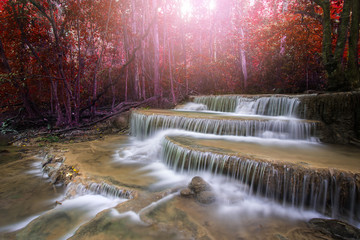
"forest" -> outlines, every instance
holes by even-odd
[[[359,88],[359,15],[360,4],[358,0],[254,0],[250,1],[230,0],[68,0],[0,0],[0,113],[4,116],[13,115],[50,122],[55,126],[78,126],[83,120],[121,111],[146,101],[154,101],[160,106],[169,106],[180,102],[190,95],[210,94],[255,93],[310,93],[316,91],[347,91]]]

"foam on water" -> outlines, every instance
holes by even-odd
[[[127,155],[119,157],[115,160],[126,163],[130,162],[132,163],[137,162],[143,164],[148,163],[138,171],[147,171],[149,175],[157,178],[158,182],[149,187],[155,188],[162,187],[173,187],[186,186],[195,175],[199,175],[210,182],[216,193],[218,199],[217,206],[219,215],[231,215],[235,217],[245,213],[248,217],[255,216],[267,216],[271,215],[290,218],[291,219],[308,219],[321,216],[320,214],[313,211],[307,211],[280,204],[271,200],[249,194],[248,186],[236,181],[220,176],[216,176],[207,172],[177,172],[169,168],[161,157],[162,142],[166,136],[171,135],[188,136],[206,139],[225,139],[233,141],[242,141],[267,144],[272,145],[275,141],[279,144],[296,146],[306,148],[314,144],[305,141],[299,145],[299,141],[293,141],[274,139],[265,139],[254,137],[218,136],[219,135],[195,133],[181,130],[170,129],[157,132],[154,136],[142,141],[132,137],[132,144],[127,147]]]
[[[317,212],[303,210],[289,206],[280,204],[276,202],[253,196],[248,194],[247,187],[234,181],[230,181],[222,177],[208,178],[204,176],[210,183],[217,195],[218,214],[221,216],[225,216],[240,220],[245,218],[243,217],[262,217],[275,216],[287,218],[295,220],[304,220],[319,217],[325,217]]]
[[[126,201],[128,199],[110,199],[103,196],[97,195],[85,195],[76,198],[64,201],[63,203],[55,208],[54,211],[63,212],[76,212],[83,215],[83,220],[80,222],[74,225],[73,229],[69,230],[67,234],[60,239],[67,239],[72,236],[81,225],[87,222],[96,216],[96,214],[106,209],[112,208],[122,202]]]
[[[36,161],[31,164],[32,169],[31,169],[27,171],[26,170],[26,174],[34,175],[35,176],[40,177],[44,177],[44,174],[42,170],[42,163],[39,157],[39,161]]]
[[[140,171],[144,171],[148,172],[146,175],[157,178],[157,182],[151,185],[150,187],[151,189],[155,189],[167,187],[172,187],[186,184],[188,179],[186,176],[179,174],[175,173],[174,171],[170,169],[163,162],[157,161],[159,162],[152,162],[138,170]]]
[[[188,103],[187,103],[183,106],[177,109],[174,110],[178,110],[195,111],[200,111],[207,110],[207,106],[203,104],[190,102]]]
[[[148,224],[142,221],[140,217],[136,212],[132,211],[127,211],[123,213],[119,213],[116,209],[111,209],[110,212],[111,216],[115,218],[127,218],[134,223],[147,226]]]

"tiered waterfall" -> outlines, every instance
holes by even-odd
[[[141,139],[147,138],[162,130],[169,129],[178,129],[172,133],[171,131],[163,138],[161,147],[162,159],[167,165],[178,172],[196,175],[201,172],[208,172],[215,175],[223,175],[232,181],[238,181],[246,186],[248,193],[298,208],[305,209],[312,209],[328,216],[345,219],[351,221],[360,221],[360,173],[351,164],[347,165],[346,161],[352,162],[351,156],[347,159],[343,153],[326,146],[319,142],[323,126],[321,122],[301,118],[306,110],[305,104],[301,104],[300,96],[280,96],[274,95],[244,96],[227,95],[223,96],[208,96],[192,97],[190,102],[174,110],[134,110],[131,119],[131,134]]]

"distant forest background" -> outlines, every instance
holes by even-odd
[[[133,103],[154,99],[160,104],[175,104],[192,94],[253,93],[298,93],[327,90],[333,91],[352,90],[359,87],[359,0],[254,0],[250,1],[230,0],[28,0],[0,0],[0,113],[19,112],[28,118],[53,119],[57,126],[77,126],[83,118],[95,116],[103,111],[109,113],[124,110],[126,106],[138,106]]]

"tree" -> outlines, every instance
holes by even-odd
[[[323,40],[323,48],[322,52],[323,56],[323,60],[329,79],[328,88],[331,90],[348,90],[359,86],[358,44],[359,38],[359,7],[360,5],[358,0],[345,0],[341,1],[327,0],[314,0],[314,2],[320,6],[322,10]],[[333,46],[332,34],[336,34],[336,44]],[[338,20],[340,24],[332,24],[333,19]],[[338,13],[339,9],[342,9],[340,16],[340,18]],[[348,41],[348,49],[345,49]]]

